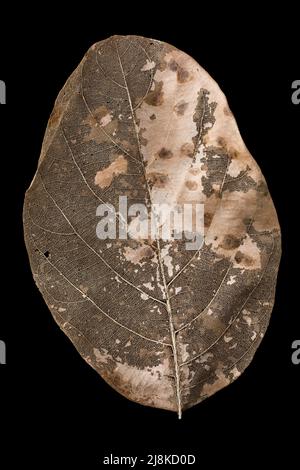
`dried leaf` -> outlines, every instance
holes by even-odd
[[[245,147],[225,97],[213,79],[188,55],[165,43],[134,36],[115,36],[92,46],[60,92],[47,127],[37,172],[25,198],[24,223],[26,244],[35,281],[56,321],[86,361],[113,387],[128,398],[142,404],[175,411],[179,414],[229,384],[241,374],[250,362],[266,330],[273,305],[277,271],[280,257],[280,231],[274,207],[261,171]],[[195,250],[188,250],[184,239],[164,240],[160,237],[100,239],[96,232],[99,216],[96,207],[118,208],[119,196],[127,197],[128,207],[135,203],[144,204],[148,211],[156,204],[168,203],[172,207],[198,203],[204,205],[204,244]],[[130,217],[128,231],[133,230],[142,218]]]

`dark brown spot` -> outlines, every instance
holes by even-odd
[[[153,113],[150,117],[150,120],[155,120],[156,119],[156,115],[154,114]]]
[[[187,142],[182,145],[180,149],[180,152],[182,156],[186,156],[192,158],[194,153],[194,145],[191,143]]]
[[[180,83],[184,83],[188,81],[189,77],[189,72],[181,67],[179,67],[177,71],[177,81]]]
[[[163,84],[163,82],[161,81],[159,82],[154,82],[155,84],[155,89],[149,92],[146,97],[145,100],[145,101],[148,105],[155,106],[160,106],[163,102],[163,96],[164,94],[162,90]]]
[[[167,149],[164,147],[163,146],[159,152],[158,151],[158,156],[163,159],[169,159],[173,157],[173,154],[171,150]]]
[[[257,189],[257,191],[262,194],[262,195],[266,197],[269,196],[269,191],[267,185],[264,181],[262,181],[258,184]]]
[[[238,153],[235,149],[230,149],[229,152],[228,152],[231,159],[237,159],[239,154]]]
[[[232,113],[230,109],[226,106],[223,108],[224,115],[228,116],[232,116]]]
[[[198,185],[195,181],[187,181],[186,180],[185,185],[189,190],[194,191],[197,189]]]
[[[213,217],[214,214],[206,212],[204,215],[204,225],[205,227],[209,227],[211,224]]]
[[[177,115],[180,116],[184,115],[185,112],[188,106],[188,103],[181,101],[174,106],[174,110]]]
[[[199,174],[200,173],[200,169],[196,167],[192,167],[194,168],[190,168],[189,171],[190,174],[194,175],[194,176]]]
[[[177,71],[179,66],[178,65],[177,63],[174,59],[169,62],[169,66],[170,70],[175,71],[173,72]]]
[[[150,184],[160,188],[166,187],[165,186],[168,180],[168,176],[162,173],[156,172],[152,172],[154,173],[149,174],[149,180]]]
[[[222,137],[218,137],[217,142],[219,146],[226,148],[226,142],[224,138]]]
[[[163,72],[164,71],[165,71],[168,65],[164,59],[162,59],[157,65],[157,69]]]
[[[189,72],[180,66],[175,60],[171,60],[169,63],[169,67],[171,71],[177,72],[177,81],[180,83],[185,83],[189,78]]]
[[[249,266],[250,266],[254,264],[254,260],[250,257],[240,251],[238,251],[235,256],[235,260],[238,264],[242,262],[243,262],[244,265]]]
[[[227,250],[231,250],[236,248],[239,247],[240,243],[240,239],[234,236],[235,235],[227,234],[229,235],[225,235],[225,236],[221,245],[220,245],[223,249]]]

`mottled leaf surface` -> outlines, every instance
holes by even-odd
[[[24,209],[24,224],[26,244],[35,281],[57,323],[73,343],[83,358],[118,392],[139,403],[179,412],[196,404],[235,380],[249,364],[266,330],[273,305],[277,272],[280,256],[280,232],[275,210],[263,175],[243,142],[225,97],[213,79],[188,55],[165,43],[136,36],[115,36],[92,46],[60,92],[46,130],[37,172],[26,194]],[[118,208],[119,195],[128,197],[128,205],[135,203],[153,204],[166,202],[171,205],[198,202],[204,204],[205,240],[201,249],[187,251],[182,240],[100,240],[96,235],[98,204],[111,204]]]

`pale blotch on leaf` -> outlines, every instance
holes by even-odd
[[[112,183],[113,178],[121,174],[126,173],[128,165],[128,163],[126,159],[123,155],[119,155],[108,167],[103,170],[97,172],[95,177],[94,184],[99,186],[102,189],[107,187]]]

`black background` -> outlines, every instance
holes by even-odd
[[[191,7],[182,3],[174,12],[162,12],[157,4],[141,7],[112,5],[109,11],[101,5],[72,5],[77,14],[62,16],[62,7],[46,6],[40,11],[28,8],[3,14],[0,41],[1,52],[0,77],[7,85],[7,104],[0,107],[1,129],[1,222],[2,300],[0,338],[7,343],[7,365],[0,367],[1,418],[0,423],[0,466],[6,455],[9,469],[17,462],[43,468],[48,462],[71,469],[72,463],[84,463],[84,468],[100,468],[103,455],[146,455],[152,452],[194,453],[201,468],[221,463],[227,466],[242,466],[245,461],[253,466],[280,456],[291,461],[297,454],[297,427],[299,431],[299,367],[291,363],[292,341],[300,337],[295,323],[300,311],[296,308],[297,249],[299,129],[300,105],[296,106],[291,103],[291,83],[299,78],[299,47],[297,43],[297,15],[292,6],[263,15],[261,11],[238,6],[226,15],[215,5],[188,11]],[[136,34],[156,38],[170,43],[194,57],[214,78],[225,93],[239,126],[244,141],[265,175],[278,212],[283,234],[283,256],[279,275],[276,302],[269,329],[249,368],[235,383],[197,406],[185,412],[181,421],[172,413],[144,407],[126,400],[109,387],[80,357],[70,342],[56,325],[33,282],[23,242],[22,225],[22,207],[24,194],[34,175],[46,124],[57,94],[88,48],[94,43],[113,34]]]

